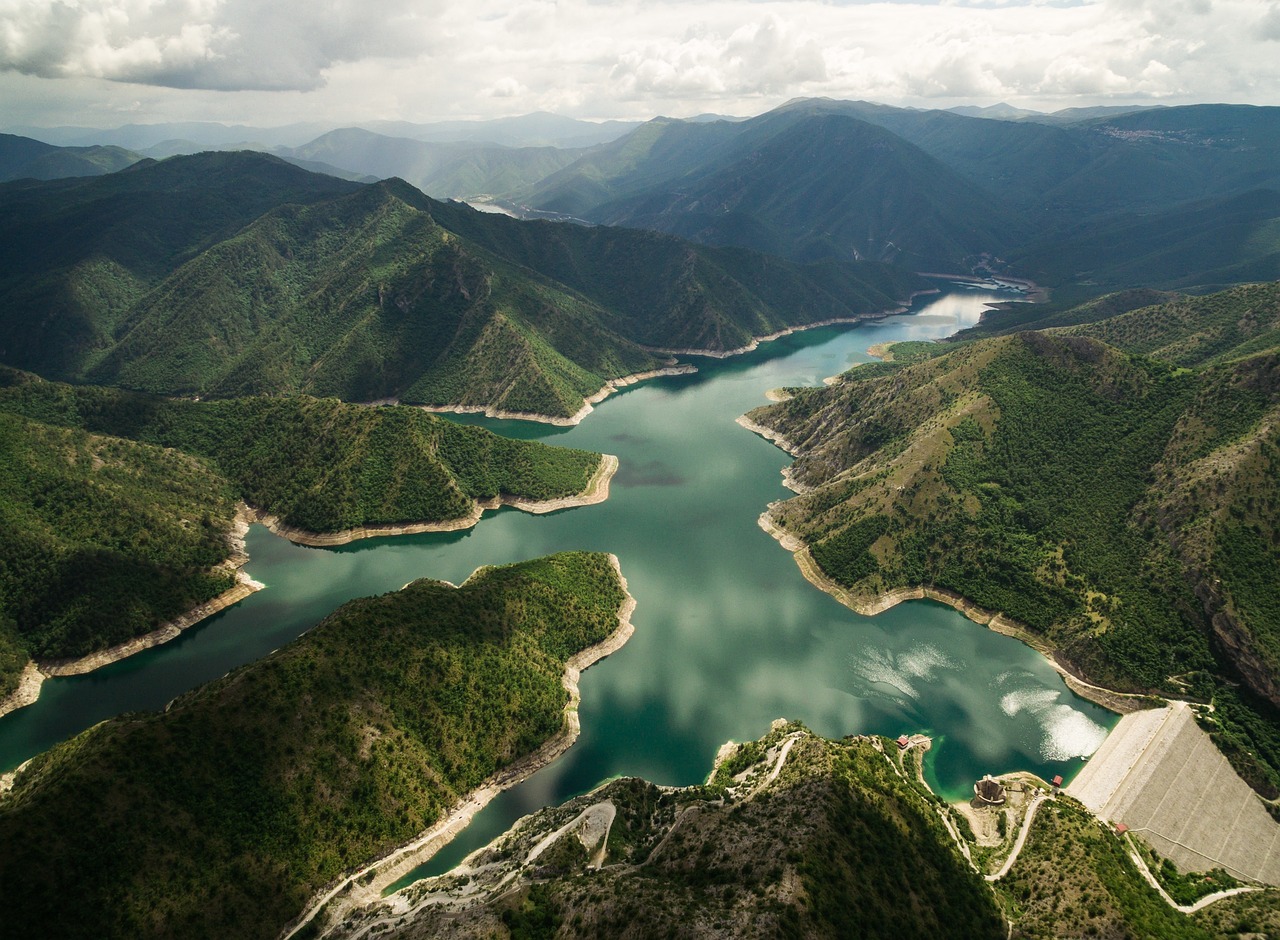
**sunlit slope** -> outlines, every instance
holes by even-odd
[[[1209,295],[1170,295],[1126,313],[1067,329],[1070,334],[1092,337],[1127,351],[1190,367],[1226,363],[1280,347],[1280,281],[1245,285]]]
[[[428,828],[467,791],[564,730],[568,693],[561,681],[568,659],[617,631],[625,592],[607,555],[571,553],[480,572],[460,588],[430,580],[417,580],[396,593],[348,602],[293,644],[175,700],[163,713],[129,715],[108,721],[34,759],[0,803],[0,883],[7,929],[44,937],[275,937],[321,885]]]
[[[884,742],[863,737],[827,742],[796,726],[781,722],[761,740],[728,746],[705,787],[662,788],[638,779],[619,779],[566,805],[542,810],[481,852],[473,868],[411,887],[393,915],[385,907],[362,910],[334,933],[349,938],[371,928],[378,935],[403,937],[552,935],[566,937],[842,937],[883,938],[907,936],[994,938],[1006,936],[996,900],[948,835],[932,797],[914,777],[914,761],[883,753]],[[607,835],[582,817],[611,820]]]
[[[1280,577],[1276,548],[1280,396],[1276,350],[1198,372],[1135,357],[1086,337],[1024,333],[967,345],[947,354],[908,366],[874,365],[854,369],[831,388],[798,390],[792,400],[753,411],[750,418],[784,436],[797,456],[792,478],[810,490],[771,509],[774,522],[804,541],[820,570],[866,602],[893,588],[922,584],[946,589],[1028,626],[1084,675],[1112,687],[1201,695],[1228,694],[1215,676],[1238,676],[1260,697],[1280,702],[1280,622],[1271,585]],[[1275,768],[1280,746],[1263,723],[1253,744]]]
[[[117,345],[90,374],[94,381],[165,392],[231,395],[267,392],[303,392],[359,400],[398,398],[430,404],[488,405],[513,411],[570,416],[609,379],[656,366],[659,360],[599,324],[604,311],[550,283],[479,252],[434,222],[427,199],[403,182],[391,181],[368,186],[349,196],[310,207],[283,206],[191,261],[141,301],[122,325]]]

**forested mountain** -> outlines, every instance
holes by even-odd
[[[800,266],[743,252],[707,250],[673,238],[634,231],[594,232],[512,221],[433,201],[400,180],[364,186],[310,174],[263,154],[207,154],[152,163],[99,181],[1,187],[0,256],[8,260],[0,279],[0,360],[46,375],[176,394],[233,395],[298,391],[357,400],[399,398],[416,403],[478,407],[569,418],[611,379],[660,367],[668,360],[643,347],[731,350],[788,326],[882,313],[924,284],[904,271],[851,263]]]
[[[86,655],[152,630],[233,586],[236,573],[222,564],[234,551],[229,539],[237,499],[278,518],[282,525],[314,533],[331,533],[368,526],[475,521],[479,504],[506,497],[534,501],[573,497],[585,491],[602,464],[600,454],[502,438],[481,428],[456,425],[409,407],[371,408],[300,396],[201,402],[162,399],[110,389],[65,386],[0,367],[0,405],[4,442],[0,462],[1,512],[7,533],[0,554],[0,699],[12,689],[29,657],[52,659]]]
[[[49,180],[70,177],[98,176],[123,169],[142,159],[141,155],[118,147],[110,146],[58,147],[34,139],[7,134],[0,134],[0,182],[24,179]]]
[[[567,744],[565,668],[571,658],[619,632],[626,594],[619,573],[605,554],[569,553],[475,573],[461,588],[424,578],[392,594],[350,601],[289,646],[177,699],[162,712],[127,715],[104,722],[32,760],[0,803],[0,895],[5,898],[5,931],[64,937],[275,937],[322,884],[428,829],[466,793],[555,737]]]
[[[861,604],[895,588],[918,584],[943,589],[1017,621],[1079,672],[1111,687],[1215,698],[1224,727],[1223,746],[1258,788],[1275,796],[1280,779],[1280,742],[1274,710],[1280,703],[1280,617],[1273,586],[1279,582],[1280,493],[1280,346],[1275,343],[1276,293],[1272,284],[1130,312],[1062,333],[1023,333],[972,343],[921,362],[857,367],[830,388],[796,390],[792,400],[751,412],[750,419],[781,435],[797,458],[791,476],[805,492],[770,509],[773,522],[808,546],[803,554]],[[1240,699],[1223,678],[1242,680],[1251,692]],[[1130,354],[1166,355],[1170,362]]]

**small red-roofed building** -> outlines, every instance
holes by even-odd
[[[909,740],[908,736],[904,734],[899,736],[897,739],[897,745],[901,750],[905,750],[909,745]]]

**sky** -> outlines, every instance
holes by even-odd
[[[828,0],[172,0],[0,0],[0,126],[113,125],[193,120],[273,126],[302,121],[341,123],[390,119],[420,122],[492,118],[544,111],[585,119],[646,119],[657,115],[758,114],[796,96],[824,96],[923,108],[1003,102],[1038,110],[1105,104],[1280,103],[1280,0]]]

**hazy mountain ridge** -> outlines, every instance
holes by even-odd
[[[142,155],[115,146],[58,147],[28,138],[0,133],[0,182],[22,179],[46,180],[70,177],[96,176],[118,171],[142,159]]]

